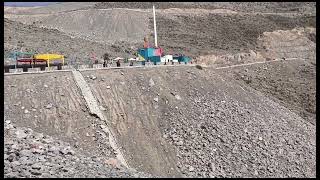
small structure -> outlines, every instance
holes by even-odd
[[[45,66],[45,62],[39,60],[35,60],[34,57],[34,53],[30,52],[25,52],[13,51],[15,52],[11,52],[9,58],[12,61],[10,62],[9,60],[8,64],[5,64],[5,72],[9,72],[9,69],[12,69],[23,68],[23,71],[26,72],[28,71],[28,68],[39,67]]]
[[[190,62],[191,60],[191,58],[187,56],[183,55],[179,54],[181,55],[175,55],[174,54],[173,59],[179,62],[180,63],[185,63],[186,64]]]
[[[172,58],[174,57],[171,55],[166,55],[162,57],[161,56],[161,61],[162,63],[169,62],[178,62],[178,60]]]
[[[60,64],[65,65],[64,60],[64,56],[59,54],[36,54],[35,56],[34,54],[34,59],[38,61],[46,61],[47,65],[47,67],[50,67],[50,63],[59,65]]]
[[[160,63],[161,61],[161,56],[163,52],[162,48],[142,48],[138,50],[138,54],[139,60],[144,61],[150,61],[154,63],[155,64]]]
[[[154,63],[155,64],[157,64],[161,62],[161,58],[163,51],[163,49],[159,47],[158,48],[157,39],[156,23],[155,12],[155,8],[153,5],[153,9],[154,27],[155,47],[150,47],[149,41],[147,37],[144,38],[144,47],[138,50],[138,55],[140,62],[141,60],[143,65],[144,65],[146,60],[148,62],[150,61]]]

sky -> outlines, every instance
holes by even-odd
[[[4,2],[4,5],[7,6],[14,6],[25,7],[40,6],[46,6],[48,5],[58,3],[56,2]]]

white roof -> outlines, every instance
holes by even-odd
[[[118,57],[113,60],[123,60],[125,58]]]

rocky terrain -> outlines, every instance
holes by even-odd
[[[95,4],[95,8],[99,9],[116,8],[128,8],[143,9],[147,9],[155,5],[157,8],[162,9],[176,8],[187,9],[195,8],[198,9],[228,9],[236,11],[245,12],[251,12],[274,13],[283,13],[292,12],[311,13],[315,13],[315,7],[316,3],[312,2],[304,3],[306,2],[240,2],[242,3],[236,2],[147,2],[143,3],[135,2],[103,2]]]
[[[116,159],[112,158],[105,160],[103,158],[92,155],[82,154],[78,152],[69,144],[42,133],[36,132],[29,128],[19,127],[14,124],[9,120],[5,120],[4,125],[4,178],[54,178],[64,178],[93,177],[97,178],[102,177],[125,178],[132,177],[136,178],[141,177],[152,177],[150,175],[127,169],[118,163]]]
[[[90,41],[85,40],[80,38],[72,38],[66,34],[56,30],[44,28],[40,28],[34,25],[27,25],[17,22],[6,19],[5,18],[4,23],[5,28],[4,31],[5,35],[4,52],[5,57],[8,57],[10,52],[14,50],[21,50],[30,52],[41,53],[60,53],[65,55],[67,61],[75,61],[81,64],[88,63],[91,53],[94,52],[101,63],[103,62],[102,57],[105,52],[109,53],[113,55],[113,57],[122,56],[128,52],[132,52],[136,49],[132,49],[126,42],[117,42],[112,45],[106,45]]]
[[[141,42],[141,38],[148,34],[148,14],[144,11],[129,10],[109,9],[88,9],[89,10],[66,11],[68,12],[50,14],[22,15],[8,15],[9,19],[29,24],[33,24],[39,27],[45,27],[51,29],[56,29],[67,34],[72,37],[80,37],[84,39],[96,42],[105,43],[109,44],[118,41],[123,41],[135,43],[136,42]]]
[[[263,35],[264,32],[272,32],[278,30],[290,30],[296,27],[316,27],[315,18],[309,16],[288,17],[276,15],[261,15],[221,14],[212,14],[210,13],[199,16],[181,15],[169,19],[168,15],[159,15],[157,21],[159,25],[158,31],[159,43],[166,51],[166,53],[181,52],[193,57],[211,54],[217,55],[226,54],[233,54],[243,52],[249,52],[249,50],[260,51],[264,48],[258,44],[258,38]],[[150,28],[152,28],[153,24],[150,24]]]
[[[140,68],[100,69],[29,74],[4,74],[4,177],[214,177],[316,177],[316,26],[315,3],[295,2],[253,2],[156,2],[158,43],[164,49],[165,54],[182,53],[192,57],[196,65],[158,66],[148,66]],[[91,53],[95,53],[101,64],[103,54],[107,52],[112,57],[134,57],[135,50],[143,46],[143,37],[148,36],[153,45],[153,34],[152,3],[130,2],[91,2],[85,3],[59,3],[45,7],[23,8],[5,6],[4,33],[4,52],[5,64],[10,51],[17,50],[45,53],[60,53],[65,55],[68,63],[87,64]]]
[[[316,28],[315,3],[226,3],[222,2],[212,3],[207,2],[201,3],[155,3],[157,10],[158,43],[164,49],[166,54],[182,53],[195,58],[201,56],[213,55],[217,56],[224,55],[234,55],[240,53],[249,53],[250,50],[255,52],[264,50],[264,46],[260,44],[259,38],[266,32],[272,32],[280,30],[291,30],[297,28]],[[153,44],[153,24],[151,3],[127,2],[102,2],[100,3],[74,6],[66,4],[64,8],[60,8],[61,4],[54,5],[50,11],[45,7],[28,10],[15,11],[11,8],[5,12],[5,17],[11,20],[34,26],[20,26],[17,31],[11,31],[17,25],[13,23],[5,23],[5,37],[5,51],[12,51],[14,46],[18,48],[25,47],[34,51],[39,50],[48,52],[62,47],[71,46],[70,51],[66,50],[60,51],[68,57],[72,55],[79,57],[81,63],[86,63],[84,54],[93,51],[100,56],[104,50],[113,56],[132,57],[138,48],[142,47],[144,37],[149,35],[151,44]],[[44,41],[39,42],[35,37],[38,27],[42,27],[39,36],[43,39],[47,39],[46,34],[50,37],[51,29],[58,30],[56,34],[58,41],[52,46]],[[72,44],[65,42],[63,36],[70,36],[74,40]],[[305,37],[316,37],[314,33],[307,33]],[[14,37],[15,41],[7,38]],[[19,41],[25,42],[20,45]]]
[[[154,174],[166,174],[170,177],[293,177],[312,176],[314,152],[311,146],[315,143],[315,126],[311,124],[278,103],[270,99],[262,93],[253,89],[249,86],[235,82],[233,77],[226,77],[228,73],[218,70],[209,69],[201,70],[194,68],[171,67],[152,70],[126,70],[85,72],[84,76],[92,74],[98,79],[94,80],[90,79],[87,80],[101,105],[109,108],[105,115],[113,121],[113,128],[124,149],[125,155],[131,165],[142,171],[150,172]],[[160,162],[167,162],[165,166],[161,166]],[[307,163],[301,156],[306,155]],[[169,163],[176,164],[171,169]],[[306,164],[312,165],[307,169]],[[305,152],[306,147],[311,148]],[[108,74],[109,78],[104,78]],[[296,85],[302,88],[302,85]]]
[[[299,115],[307,121],[315,125],[316,123],[316,67],[314,64],[303,61],[283,61],[281,62],[269,63],[262,65],[260,64],[252,65],[248,67],[238,67],[226,70],[225,73],[237,80],[241,81],[245,84],[263,93],[277,101],[281,104]]]
[[[87,9],[95,5],[97,3],[95,2],[80,2],[82,3],[74,2],[65,2],[61,3],[58,3],[47,6],[25,7],[12,7],[8,6],[7,8],[5,5],[4,10],[4,12],[7,14],[14,14],[27,15],[44,14],[53,13],[66,12],[80,10]]]
[[[310,93],[309,97],[313,98],[314,81],[307,85],[300,82],[291,85],[282,83],[290,74],[286,77],[276,76],[269,76],[282,84],[283,88],[278,94],[272,94],[275,90],[269,87],[270,93],[267,93],[268,86],[272,87],[272,81],[257,78],[269,75],[267,70],[272,69],[273,61],[268,65],[252,66],[252,71],[230,68],[230,70],[209,68],[200,69],[186,66],[166,67],[138,69],[102,70],[82,71],[83,75],[108,120],[126,160],[130,166],[138,171],[162,177],[315,177],[315,126],[311,123],[300,117],[298,111],[306,107],[290,96],[299,98],[300,94],[285,88],[292,87],[302,92]],[[70,73],[58,73],[37,75],[33,78],[20,75],[5,76],[5,119],[25,130],[31,129],[44,135],[51,136],[67,143],[74,152],[89,157],[94,156],[104,161],[115,161],[113,151],[108,142],[108,136],[101,134],[101,122],[98,118],[90,116],[85,107],[80,108],[85,104],[80,96]],[[301,66],[302,59],[294,62],[273,65],[284,70],[295,64]],[[68,177],[92,177],[92,174],[71,174],[66,173]],[[46,86],[42,83],[49,81],[56,82]],[[69,158],[63,158],[68,169]],[[102,173],[103,177],[119,175],[116,173],[112,175]],[[24,86],[14,87],[20,82],[24,82]],[[23,138],[16,144],[27,143]],[[303,90],[305,86],[311,87],[310,91]],[[306,75],[294,77],[303,80]],[[43,174],[47,175],[48,171],[44,166]],[[14,165],[8,159],[8,167]],[[49,107],[47,102],[51,102],[54,107]],[[253,80],[248,84],[246,77]],[[70,85],[61,86],[59,82]],[[18,164],[26,158],[17,160]],[[20,152],[27,147],[21,146]],[[24,171],[32,171],[32,167]],[[75,172],[74,168],[67,171]],[[91,162],[90,158],[84,162]],[[12,167],[15,170],[5,172],[19,171]],[[296,107],[303,105],[300,109]],[[96,172],[101,170],[91,170]]]

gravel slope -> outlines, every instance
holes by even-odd
[[[312,64],[305,60],[293,60],[295,61],[270,62],[263,65],[259,64],[243,67],[238,67],[230,69],[226,69],[224,72],[229,76],[255,89],[276,100],[280,101],[281,104],[299,115],[307,121],[314,125],[316,124],[316,68],[315,64]]]
[[[307,2],[153,2],[142,2],[144,3],[138,2],[103,2],[95,4],[95,8],[99,9],[114,8],[130,8],[145,9],[152,8],[153,3],[158,9],[177,8],[188,8],[211,9],[227,9],[244,12],[275,12],[279,13],[284,12],[298,12],[307,13],[311,12],[315,13],[315,3],[311,2],[305,3]]]
[[[114,43],[112,46],[89,41],[79,38],[72,38],[66,34],[61,32],[57,30],[48,29],[44,28],[39,28],[33,25],[27,25],[17,22],[6,19],[4,21],[4,53],[6,58],[9,52],[15,50],[21,50],[21,47],[24,51],[28,51],[40,53],[61,53],[65,55],[66,61],[71,60],[76,60],[77,62],[82,64],[87,63],[90,57],[90,53],[94,52],[99,59],[101,64],[103,62],[102,57],[104,53],[108,52],[112,57],[125,56],[129,53],[134,51],[128,43],[119,41]]]
[[[107,108],[106,115],[114,124],[113,128],[116,133],[120,143],[123,147],[129,164],[141,171],[163,176],[202,177],[315,177],[315,126],[309,123],[293,112],[267,97],[262,93],[229,78],[225,72],[212,69],[199,70],[195,68],[182,67],[164,68],[134,70],[136,69],[105,71],[86,71],[87,76],[92,74],[98,79],[94,80],[87,79],[100,103]],[[171,158],[169,162],[165,157],[174,157],[171,153],[175,153],[176,158]],[[169,164],[161,167],[160,162]],[[170,166],[174,167],[171,171],[167,170]]]
[[[124,41],[133,43],[142,41],[143,37],[149,32],[148,25],[148,18],[151,14],[143,10],[105,9],[89,9],[87,10],[80,10],[56,13],[49,14],[22,15],[10,14],[6,14],[5,18],[27,24],[33,24],[39,27],[43,27],[51,29],[56,29],[73,37],[79,37],[87,40],[109,44],[118,41]]]
[[[87,178],[85,177],[106,178],[151,177],[152,176],[124,168],[114,159],[105,160],[99,157],[84,155],[74,150],[69,144],[41,133],[35,132],[32,129],[23,127],[23,128],[18,127],[9,120],[6,120],[4,124],[4,178]]]
[[[51,74],[21,75],[5,76],[4,86],[5,86],[4,92],[5,96],[4,101],[5,112],[6,118],[18,126],[23,127],[30,128],[35,131],[44,133],[47,135],[58,138],[63,141],[68,143],[73,147],[85,154],[98,156],[108,158],[114,158],[116,154],[108,142],[108,134],[103,131],[101,127],[106,124],[95,117],[90,115],[80,91],[76,85],[71,72],[59,72]]]
[[[251,87],[228,76],[240,71],[229,72],[210,68],[201,70],[194,67],[185,67],[181,66],[137,69],[85,71],[83,74],[97,99],[111,125],[128,164],[139,171],[163,177],[315,177],[315,145],[316,133],[315,126],[306,121],[276,100],[267,97],[264,92],[265,88],[254,80]],[[56,85],[49,88],[40,83],[55,78],[49,74],[40,75],[32,79],[21,76],[6,76],[5,97],[5,119],[22,127],[28,127],[45,135],[49,134],[68,144],[74,152],[90,157],[91,148],[99,150],[96,145],[106,141],[105,136],[96,134],[92,138],[88,131],[99,131],[99,122],[95,121],[90,122],[97,125],[85,131],[81,131],[81,125],[76,123],[80,120],[89,121],[81,117],[75,117],[77,121],[73,122],[70,114],[60,119],[56,119],[65,106],[71,110],[73,115],[79,116],[87,112],[76,107],[83,103],[75,93],[67,98],[71,100],[66,103],[54,89],[58,92],[70,91],[75,91],[76,86],[60,73],[57,80],[52,81],[66,86]],[[5,170],[7,176],[29,176],[30,172],[37,176],[52,176],[47,174],[53,168],[43,167],[44,171],[39,174],[39,167],[35,167],[35,171],[29,165],[19,172],[19,166],[13,165],[23,162],[27,159],[14,153],[30,148],[28,139],[23,139],[26,132],[22,133],[22,139],[14,136],[15,129],[11,134],[5,135],[7,162]],[[66,158],[65,163],[68,170],[62,176],[72,177],[76,176],[87,177],[83,174],[71,174],[76,171],[69,166],[74,160]],[[76,148],[74,141],[67,140],[73,130],[79,135],[79,145],[83,149]],[[35,151],[41,153],[32,157],[46,158],[46,153],[50,154],[49,147]],[[98,154],[100,150],[96,156],[110,163],[112,156]],[[47,100],[56,103],[60,102],[55,112],[53,107],[47,107]],[[12,151],[11,139],[17,141],[17,150]],[[39,118],[31,118],[37,111],[42,112],[52,112],[44,114],[38,113]],[[25,85],[18,88],[13,84],[19,81]],[[91,176],[101,170],[87,170],[93,173],[85,173]],[[276,65],[274,66],[291,68],[290,64]],[[299,89],[301,85],[292,83],[294,89]],[[263,75],[262,67],[255,67],[261,72],[259,76]],[[63,133],[64,127],[68,127],[67,133]],[[29,108],[33,103],[35,111]],[[300,96],[291,93],[290,88],[289,95]],[[58,171],[59,167],[55,167],[54,171]],[[88,158],[84,161],[92,162]],[[47,126],[42,123],[49,122]],[[274,94],[276,98],[281,96]],[[56,161],[61,162],[59,157]],[[18,162],[13,161],[14,157]]]
[[[258,42],[258,38],[265,32],[272,32],[278,30],[290,30],[297,27],[315,27],[316,18],[313,12],[315,10],[314,3],[225,3],[221,2],[215,3],[167,3],[157,2],[158,44],[163,48],[167,54],[178,53],[183,53],[192,57],[196,57],[200,55],[218,55],[225,54],[246,53],[250,50],[256,51],[262,48]],[[131,56],[137,47],[142,47],[143,39],[146,35],[150,36],[151,43],[153,44],[153,24],[151,8],[151,3],[131,2],[104,2],[95,4],[95,8],[91,8],[72,11],[58,11],[52,14],[34,14],[32,15],[6,14],[5,17],[28,24],[33,24],[38,27],[45,27],[54,29],[58,29],[61,34],[101,43],[108,44],[103,46],[109,53],[115,56]],[[79,46],[66,53],[68,55],[73,53],[79,56],[84,55],[81,51],[89,46],[100,56],[101,52],[101,46],[91,43],[76,40],[66,47]],[[27,45],[36,41],[25,37],[29,41],[22,45],[9,41],[12,46],[33,46],[39,49],[46,45],[39,44]],[[12,35],[17,41],[24,41],[24,36],[19,37]],[[47,40],[44,34],[41,39]],[[185,13],[185,11],[191,11],[194,13]],[[113,8],[126,8],[124,9],[111,9]],[[52,50],[57,49],[54,47],[50,47]],[[65,7],[71,7],[67,3]],[[177,9],[165,9],[167,8],[179,8]],[[53,13],[57,10],[53,8]],[[31,31],[36,31],[33,27]],[[6,38],[4,42],[9,42]]]
[[[208,13],[210,14],[196,15],[177,15],[173,16],[164,14],[159,14],[157,17],[158,44],[163,47],[166,53],[181,52],[193,57],[201,55],[215,54],[215,55],[240,53],[249,52],[249,50],[259,51],[263,50],[263,46],[260,45],[258,39],[265,32],[270,32],[278,30],[290,30],[297,27],[316,27],[316,18],[311,16],[288,17],[276,15],[266,15],[220,14]],[[149,29],[153,28],[153,20],[150,19]],[[274,39],[274,44],[278,43],[278,39]]]
[[[95,2],[80,2],[82,3],[74,2],[65,2],[61,3],[58,3],[47,6],[39,7],[5,7],[4,12],[7,14],[19,14],[24,15],[43,14],[56,13],[61,12],[65,12],[78,10],[83,9],[87,9],[95,5],[97,3]]]

